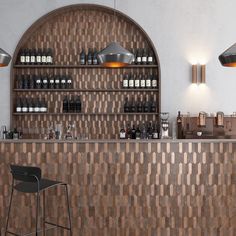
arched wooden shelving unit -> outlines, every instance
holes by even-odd
[[[158,121],[158,114],[160,111],[160,66],[158,56],[153,44],[148,36],[142,28],[134,21],[123,13],[117,11],[114,18],[114,9],[98,5],[86,4],[77,4],[57,9],[45,15],[38,20],[24,33],[15,50],[11,72],[11,128],[18,127],[22,129],[24,133],[31,133],[30,137],[37,138],[37,134],[41,133],[43,128],[46,128],[53,124],[62,122],[64,126],[75,122],[80,133],[87,133],[91,139],[109,139],[118,138],[119,128],[126,122],[133,123],[139,123],[143,121]],[[83,66],[79,65],[79,55],[82,48],[95,48],[99,50],[105,47],[113,40],[120,42],[122,46],[128,49],[135,48],[150,48],[154,53],[156,65],[133,65],[125,68],[111,69],[99,66]],[[17,74],[69,74],[73,77],[74,90],[55,91],[45,90],[38,91],[28,90],[20,90],[16,89],[16,83],[15,79]],[[17,56],[21,48],[52,48],[54,52],[54,65],[46,66],[17,65]],[[121,88],[121,84],[123,73],[151,73],[157,75],[158,79],[158,89],[141,91],[142,90],[125,90]],[[157,113],[153,114],[123,114],[123,108],[124,98],[133,96],[136,98],[142,96],[150,96],[154,96],[158,107]],[[15,113],[15,102],[18,97],[45,97],[48,102],[48,114],[20,114]],[[82,114],[61,114],[62,110],[62,102],[64,95],[80,94],[82,98]],[[34,131],[32,127],[37,127]]]

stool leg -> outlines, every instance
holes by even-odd
[[[65,188],[67,201],[68,215],[69,221],[70,235],[71,236],[72,236],[72,232],[71,217],[70,213],[69,198],[68,189],[67,184],[65,184]]]
[[[8,226],[10,213],[12,202],[13,192],[14,190],[12,186],[12,188],[10,198],[9,207],[8,208],[8,212],[6,224],[5,232],[5,236],[7,235]]]
[[[46,207],[45,203],[46,205],[45,200],[45,189],[43,192],[43,235],[46,236],[46,222],[45,224],[46,215],[45,210],[46,212]]]
[[[37,196],[36,211],[36,229],[35,233],[36,231],[36,236],[38,236],[38,218],[39,212],[40,198],[39,192],[37,192]]]

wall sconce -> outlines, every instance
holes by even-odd
[[[192,83],[195,84],[199,84],[206,83],[206,65],[201,65],[200,70],[200,71],[201,72],[199,76],[198,70],[198,66],[199,65],[195,64],[193,65],[192,66]],[[200,79],[199,77],[200,75]]]

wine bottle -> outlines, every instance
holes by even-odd
[[[85,65],[86,63],[86,55],[84,50],[83,48],[80,54],[80,65]]]
[[[150,112],[150,106],[149,102],[146,98],[145,96],[143,104],[143,112],[147,113]]]
[[[28,80],[29,78],[29,87],[30,89],[34,89],[35,87],[35,74],[31,75],[33,76],[27,75],[29,76]]]
[[[47,49],[46,58],[46,64],[50,64],[48,65],[53,64],[53,56],[52,49],[50,48]]]
[[[67,80],[66,75],[62,75],[61,80],[61,89],[66,89],[67,85],[67,81],[65,80]]]
[[[136,111],[136,105],[133,95],[132,97],[130,107],[130,112],[135,113]]]
[[[49,87],[50,89],[54,89],[55,87],[54,88],[55,84],[54,75],[51,75],[49,79]]]
[[[23,89],[23,75],[16,75],[16,88],[19,89]]]
[[[124,111],[125,113],[129,113],[130,111],[130,105],[128,100],[128,96],[127,98],[126,96],[124,106]]]
[[[22,102],[22,112],[24,112],[24,113],[28,112],[28,103],[26,97]]]
[[[147,139],[147,129],[145,124],[144,121],[142,126],[141,133],[141,139]]]
[[[143,111],[143,107],[140,97],[138,97],[137,103],[136,108],[137,106],[137,111],[138,113],[142,113]]]
[[[22,102],[21,98],[18,98],[16,102],[16,112],[18,113],[22,112]]]
[[[29,49],[25,49],[25,64],[29,65],[30,63],[30,53]]]
[[[42,78],[42,88],[44,89],[48,89],[48,79],[47,75],[44,75]]]
[[[42,76],[38,75],[34,78],[36,79],[36,84],[35,82],[36,86],[36,89],[41,89],[42,88],[42,84],[41,77]]]
[[[140,78],[139,75],[138,77],[136,73],[134,76],[134,87],[137,89],[141,88],[140,87]]]
[[[140,77],[140,85],[142,89],[146,87],[145,77],[141,72]]]
[[[88,65],[92,65],[93,55],[92,50],[90,47],[88,51],[87,61]]]
[[[36,49],[35,48],[31,50],[30,59],[30,64],[34,65],[36,62]]]
[[[20,55],[20,64],[25,64],[25,49],[21,49],[19,53]]]
[[[152,76],[152,81],[151,79],[152,88],[156,89],[157,87],[157,76],[153,75]]]
[[[48,108],[47,109],[47,104],[45,98],[43,98],[41,102],[41,106],[40,111],[43,112],[47,112]]]
[[[133,123],[133,127],[131,131],[131,139],[136,139],[136,132],[135,125]]]
[[[55,89],[60,89],[60,77],[61,76],[57,75],[55,77]]]
[[[72,89],[73,87],[72,81],[72,77],[69,75],[67,76],[66,85],[67,83],[66,88],[68,89]]]
[[[159,125],[155,124],[153,126],[153,131],[152,138],[154,139],[158,139],[159,137],[158,126]]]
[[[28,101],[28,110],[30,113],[34,112],[33,102],[31,98],[29,98]]]
[[[97,53],[97,51],[95,47],[93,54],[93,65],[97,65],[98,64]]]
[[[67,96],[65,96],[63,100],[63,113],[65,113],[69,112],[69,101]]]
[[[142,64],[145,65],[147,64],[147,57],[148,57],[146,49],[144,47],[142,55]]]
[[[177,137],[178,139],[182,139],[183,137],[182,122],[182,117],[180,111],[178,111],[177,122]]]
[[[27,75],[23,75],[23,89],[28,89],[28,80]]]
[[[132,137],[132,132],[129,122],[127,125],[126,131],[126,135],[127,139],[131,139]]]
[[[39,98],[36,98],[35,102],[34,103],[34,112],[40,112],[40,105]]]
[[[81,101],[80,96],[77,96],[76,100],[75,101],[75,111],[78,113],[82,112],[81,111]]]
[[[42,63],[42,50],[40,49],[38,49],[36,55],[36,64],[41,65]]]
[[[146,75],[145,87],[148,89],[150,89],[152,86],[151,81],[152,83],[151,79],[152,79],[150,75]]]
[[[126,139],[126,133],[124,128],[123,126],[120,130],[120,134],[119,135],[120,139]]]
[[[132,89],[134,88],[134,79],[131,73],[130,73],[128,77],[129,77],[129,81],[128,79],[129,83],[127,84],[129,84],[129,88]]]
[[[123,79],[123,88],[125,89],[129,87],[129,82],[128,77],[129,79],[128,74],[124,74]]]
[[[150,105],[151,109],[150,107],[150,112],[155,113],[157,109],[156,102],[154,100],[153,96],[151,96],[150,101]]]
[[[136,63],[138,65],[140,65],[142,61],[142,57],[141,53],[142,55],[141,49],[139,49],[137,50]]]
[[[70,100],[69,103],[69,112],[73,113],[74,111],[75,113],[75,100],[73,95],[72,95]]]
[[[154,63],[153,51],[152,50],[148,50],[148,53],[147,64],[151,65],[154,64]]]
[[[17,128],[14,128],[13,133],[13,138],[14,140],[18,140],[19,138],[19,131],[18,133]]]
[[[135,64],[136,58],[136,53],[137,53],[135,49],[131,49],[131,52],[134,56],[132,61],[131,64]]]
[[[136,139],[141,139],[141,131],[138,124],[137,127],[135,134]]]
[[[44,65],[48,64],[47,63],[47,50],[45,49],[43,49],[41,58],[42,62],[40,62]]]

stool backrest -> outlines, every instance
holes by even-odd
[[[41,178],[41,169],[39,167],[25,166],[14,165],[10,165],[11,172],[14,179],[17,180],[27,182],[36,182],[40,180]]]

